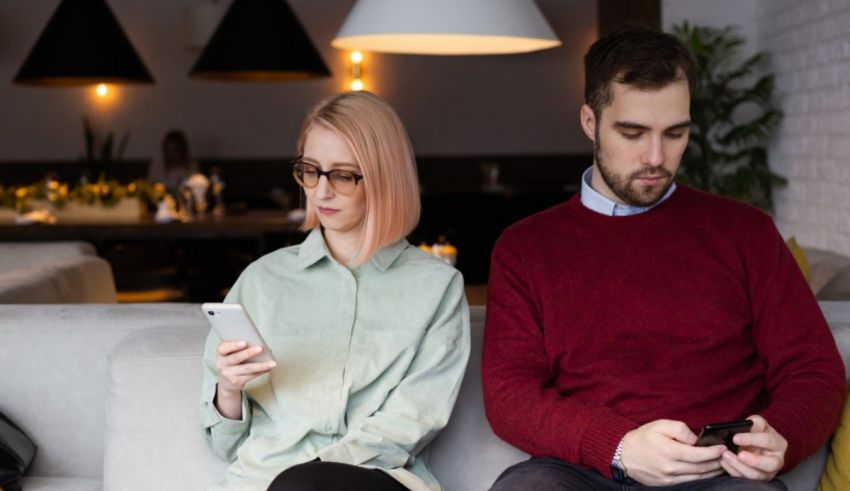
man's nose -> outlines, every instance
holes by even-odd
[[[644,165],[655,167],[661,166],[664,162],[664,153],[662,137],[653,137],[649,139],[648,147],[645,152],[643,162]]]

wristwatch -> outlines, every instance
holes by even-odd
[[[627,475],[627,471],[621,460],[623,448],[623,440],[621,439],[615,451],[611,464],[611,472],[613,480],[618,483],[625,483],[630,480]]]

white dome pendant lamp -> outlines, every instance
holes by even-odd
[[[533,0],[358,0],[332,42],[334,48],[390,53],[432,55],[489,55],[531,52],[560,46],[560,41]]]

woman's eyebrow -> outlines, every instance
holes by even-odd
[[[334,162],[328,165],[330,169],[341,168],[349,168],[354,169],[359,171],[361,169],[356,164],[348,162]],[[312,158],[306,156],[302,156],[300,160],[316,165],[321,167],[320,163],[316,160]]]

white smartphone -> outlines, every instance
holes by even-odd
[[[249,346],[261,346],[264,351],[247,360],[251,362],[274,361],[273,354],[259,332],[242,305],[226,303],[205,303],[200,307],[209,322],[223,341],[231,341],[235,340],[246,341]]]

